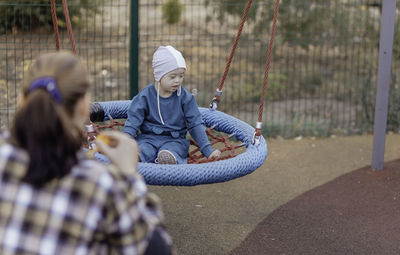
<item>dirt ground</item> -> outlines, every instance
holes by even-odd
[[[267,141],[269,152],[267,159],[261,167],[251,174],[228,182],[190,187],[150,186],[150,190],[159,195],[163,202],[167,227],[173,239],[176,254],[227,254],[241,243],[250,232],[266,217],[277,208],[305,192],[328,182],[346,173],[371,164],[373,136],[369,135],[362,136],[338,137],[319,139],[308,138],[287,140],[281,139],[272,139]],[[400,158],[400,134],[391,134],[386,137],[385,162]]]

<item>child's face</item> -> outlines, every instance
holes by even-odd
[[[185,73],[185,69],[183,68],[178,68],[168,73],[161,78],[160,83],[160,95],[165,96],[171,95],[171,94],[177,90],[182,83],[184,78]]]

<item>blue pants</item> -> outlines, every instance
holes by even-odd
[[[141,134],[136,137],[136,141],[138,142],[140,150],[140,161],[143,162],[154,163],[158,153],[161,150],[167,150],[174,154],[177,160],[177,164],[183,164],[187,163],[187,157],[190,143],[188,139],[182,138],[175,138],[171,136],[167,135],[142,134]]]

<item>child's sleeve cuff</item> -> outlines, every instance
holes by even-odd
[[[201,153],[203,154],[208,158],[210,154],[214,151],[215,151],[215,148],[214,148],[209,144],[207,145],[199,151],[203,152]]]

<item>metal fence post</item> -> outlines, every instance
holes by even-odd
[[[138,85],[139,79],[139,0],[131,0],[131,4],[130,29],[130,37],[129,66],[130,98],[131,98],[137,94],[139,90],[139,83]]]
[[[385,145],[386,131],[390,81],[391,71],[392,53],[394,33],[394,29],[396,10],[396,0],[383,0],[381,20],[380,36],[379,59],[377,83],[376,103],[375,107],[374,130],[372,165],[373,170],[382,170],[383,168]]]

